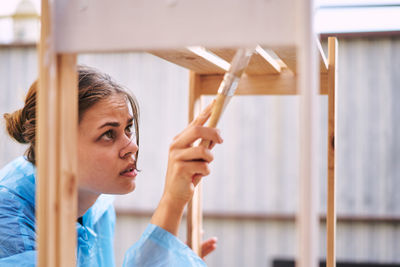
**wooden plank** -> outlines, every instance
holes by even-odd
[[[148,52],[154,55],[181,66],[201,74],[219,74],[227,71],[204,58],[186,49],[174,49],[172,50],[153,50]],[[251,75],[262,75],[281,74],[281,63],[277,60],[273,58],[265,58],[258,52],[253,54],[249,64],[244,73]],[[272,49],[272,50],[286,66],[286,68],[297,74],[297,54],[295,46],[280,46]],[[211,48],[207,50],[226,61],[230,63],[237,49],[232,48]],[[320,63],[320,72],[324,74],[327,73],[327,62],[319,40],[316,40],[318,51],[318,56]]]
[[[317,42],[318,53],[320,65],[320,73],[327,73],[328,71],[327,60],[324,52],[322,48],[321,44],[319,40],[315,41]]]
[[[76,65],[77,58],[75,54],[69,55],[65,54],[57,56],[58,72],[59,110],[59,150],[58,195],[57,201],[59,209],[58,222],[58,233],[57,248],[59,251],[59,261],[57,266],[64,267],[76,266],[76,241],[77,197],[77,145],[78,123],[78,79]]]
[[[313,27],[314,23],[313,18],[313,2],[308,0],[296,1],[298,50],[297,68],[298,72],[298,86],[300,94],[300,100],[299,111],[300,115],[299,124],[299,140],[300,144],[299,149],[299,207],[296,220],[297,224],[298,237],[297,242],[298,253],[296,259],[296,267],[317,267],[319,264],[318,257],[318,235],[319,231],[318,210],[319,201],[318,194],[319,190],[318,181],[317,151],[318,151],[317,137],[318,121],[318,82],[317,75],[320,73],[317,65],[317,47],[316,47]]]
[[[296,47],[294,46],[281,46],[277,47],[273,47],[271,48],[278,57],[286,64],[287,68],[293,72],[293,73],[297,73],[297,60]]]
[[[289,69],[295,73],[297,73],[297,55],[296,48],[295,46],[291,46],[287,47],[284,46],[280,47],[276,47],[272,48],[272,49],[277,56],[286,64]],[[320,67],[320,72],[323,73],[327,73],[327,63],[326,56],[325,56],[320,43],[318,39],[316,42],[318,50],[318,56]]]
[[[169,49],[197,45],[209,47],[225,47],[229,46],[242,47],[255,44],[286,45],[295,44],[295,12],[293,8],[294,0],[267,1],[263,0],[256,0],[240,1],[233,3],[229,0],[177,1],[150,1],[102,0],[92,1],[70,0],[68,1],[56,1],[56,14],[55,19],[57,31],[55,31],[57,39],[56,48],[57,52],[68,53],[110,51],[124,51],[156,49]]]
[[[78,117],[76,55],[56,55],[53,44],[51,12],[52,8],[49,1],[45,0],[42,2],[41,31],[41,38],[39,46],[39,82],[38,95],[37,144],[36,148],[37,164],[36,217],[37,225],[37,265],[45,267],[56,266],[66,267],[76,265],[76,231],[75,227],[77,212],[76,178],[77,166],[76,152]]]
[[[186,49],[177,49],[173,50],[156,50],[148,51],[149,53],[159,57],[183,67],[193,71],[199,74],[208,74],[223,73],[226,71],[221,68],[207,60]]]
[[[243,75],[240,81],[237,89],[235,95],[294,95],[298,94],[296,81],[297,77],[290,72],[286,71],[279,75]],[[201,87],[200,85],[202,95],[215,95],[223,78],[223,75],[201,75],[200,78]],[[327,94],[327,74],[321,74],[320,79],[320,94]]]
[[[202,182],[200,181],[195,190],[192,200],[188,203],[187,214],[187,238],[188,244],[197,255],[201,255],[201,244],[202,240],[201,236],[202,226]],[[190,72],[189,83],[189,122],[191,122],[200,111],[200,93],[199,95],[200,87],[200,75],[192,71]]]
[[[249,75],[272,74],[279,74],[281,69],[277,69],[273,63],[268,61],[258,53],[254,53],[245,71],[245,73],[249,74]],[[236,49],[230,48],[216,48],[212,49],[208,49],[212,52],[223,59],[229,62],[231,62],[234,55],[236,51]],[[275,61],[276,65],[280,65],[276,62]]]
[[[327,191],[327,263],[327,267],[336,267],[336,190],[335,167],[335,157],[336,115],[336,95],[337,73],[337,39],[331,36],[328,40],[328,48],[329,52],[328,59],[329,66],[328,71],[328,167],[327,174],[328,172]]]
[[[327,95],[328,93],[328,74],[326,73],[320,73],[319,84],[320,90],[320,94],[323,95]]]
[[[57,109],[56,84],[56,76],[51,74],[56,74],[56,60],[54,50],[52,50],[52,43],[51,6],[47,0],[43,0],[41,6],[41,39],[39,45],[39,82],[38,95],[37,142],[36,146],[37,170],[36,211],[37,233],[37,247],[38,255],[37,260],[38,266],[48,267],[53,266],[57,266],[57,256],[56,241],[57,231],[56,208],[57,176],[57,143],[56,136],[58,136],[57,127],[52,126],[58,124],[56,115]]]

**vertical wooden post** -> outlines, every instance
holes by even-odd
[[[51,17],[51,7],[47,0],[42,0],[41,9],[41,36],[39,46],[39,84],[37,95],[37,127],[36,138],[37,136],[36,151],[37,177],[36,182],[36,211],[38,266],[43,267],[56,266],[56,238],[57,232],[55,211],[57,186],[56,179],[57,175],[56,152],[53,148],[57,147],[56,135],[58,136],[57,128],[53,126],[57,124],[57,118],[56,113],[57,109],[56,92],[56,57],[53,48]]]
[[[326,224],[327,230],[327,267],[335,267],[336,265],[335,247],[336,235],[336,194],[335,189],[336,185],[335,174],[335,149],[336,115],[335,117],[336,109],[336,95],[337,73],[337,39],[334,37],[329,37],[328,40],[328,167],[327,174],[328,172],[327,189],[327,220]]]
[[[318,267],[318,237],[319,229],[318,206],[319,201],[318,196],[318,182],[316,161],[317,147],[317,137],[318,107],[317,103],[319,95],[318,77],[319,73],[317,66],[317,49],[315,39],[315,33],[313,29],[314,6],[312,0],[304,0],[302,1],[296,1],[296,11],[298,18],[297,24],[298,70],[298,85],[300,96],[300,143],[299,158],[300,162],[299,177],[299,209],[297,215],[297,225],[298,237],[297,244],[298,256],[296,264],[297,267]]]
[[[75,228],[77,215],[76,177],[77,169],[77,136],[78,114],[77,89],[76,55],[57,55],[54,49],[54,43],[52,19],[52,1],[42,0],[41,25],[41,37],[39,47],[39,85],[37,95],[37,131],[36,156],[37,160],[36,211],[38,266],[44,267],[57,266],[65,267],[76,265],[76,232]]]
[[[189,202],[187,212],[187,236],[188,244],[193,250],[197,255],[201,255],[201,249],[202,213],[202,181],[197,186],[194,193],[192,200]],[[189,122],[191,122],[194,118],[200,111],[200,79],[201,79],[200,75],[190,70],[189,85]]]
[[[76,66],[76,54],[63,54],[58,56],[58,72],[59,110],[59,130],[59,149],[58,192],[58,196],[57,200],[59,209],[58,220],[58,228],[59,238],[57,241],[59,252],[59,262],[58,266],[63,267],[75,266],[76,258],[76,245],[77,241],[76,232],[77,208],[77,149],[78,127],[78,78]]]

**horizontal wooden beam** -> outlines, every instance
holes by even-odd
[[[208,47],[225,47],[229,46],[242,47],[255,44],[286,45],[296,44],[296,30],[294,0],[267,1],[263,0],[232,1],[228,0],[216,1],[212,0],[192,1],[154,1],[100,0],[92,1],[71,0],[67,1],[55,1],[55,24],[56,52],[67,53],[97,52],[128,51],[141,51],[145,49],[170,49],[198,45]]]
[[[245,71],[245,73],[246,73],[250,75],[273,74],[279,74],[281,70],[277,70],[272,64],[265,59],[259,54],[258,53],[254,53]],[[219,48],[217,49],[210,49],[210,51],[228,62],[231,62],[236,51],[236,49],[230,48],[232,49],[226,48],[223,49]]]
[[[296,84],[296,76],[290,72],[285,71],[278,75],[243,75],[239,83],[236,93],[236,95],[294,95],[298,94]],[[200,75],[200,81],[201,95],[215,95],[222,80],[224,75]],[[323,96],[327,94],[327,74],[321,74],[320,83],[320,92]]]
[[[181,49],[169,50],[162,50],[146,51],[149,53],[159,57],[183,67],[193,71],[199,74],[206,74],[225,73],[226,71],[202,57],[196,54],[185,48]]]
[[[274,52],[286,65],[293,73],[297,73],[297,56],[296,47],[292,46],[287,46],[289,47],[279,47],[271,48]],[[317,39],[316,44],[317,42],[318,52],[318,56],[320,67],[320,74],[327,73],[327,58],[325,54],[319,41]]]
[[[296,47],[294,46],[282,46],[278,47],[274,47],[270,49],[286,64],[287,68],[291,70],[293,73],[297,73],[297,68]]]

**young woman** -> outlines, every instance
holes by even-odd
[[[136,164],[139,148],[138,106],[136,100],[110,77],[91,68],[79,66],[79,122],[78,145],[78,210],[76,227],[78,240],[77,251],[77,266],[114,266],[113,239],[115,219],[115,214],[110,195],[102,194],[125,194],[134,190],[137,171]],[[147,228],[138,242],[125,253],[124,266],[204,266],[205,264],[192,250],[176,238],[185,205],[191,199],[195,187],[202,178],[210,173],[208,165],[214,158],[209,149],[192,146],[198,138],[210,140],[214,143],[223,143],[218,130],[202,126],[209,119],[212,103],[174,139],[170,147],[164,192]],[[26,155],[16,159],[4,167],[0,172],[0,266],[14,265],[19,266],[34,266],[36,261],[35,240],[35,203],[36,155],[35,151],[36,111],[36,101],[37,81],[29,89],[23,108],[12,113],[4,115],[8,132],[17,142],[29,144]],[[203,257],[215,249],[216,239],[210,239],[202,245]]]

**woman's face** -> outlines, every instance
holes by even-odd
[[[84,113],[79,124],[78,143],[78,188],[81,193],[96,194],[106,193],[113,194],[123,194],[131,192],[135,189],[135,178],[137,173],[135,167],[135,154],[138,149],[135,139],[132,111],[126,99],[123,95],[115,94],[95,104]]]

